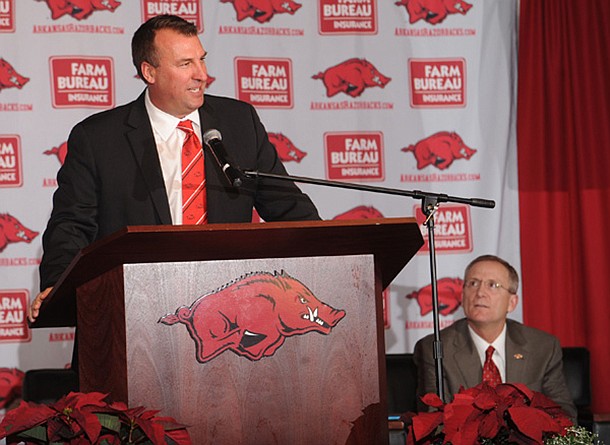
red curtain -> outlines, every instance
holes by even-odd
[[[610,0],[521,0],[519,39],[519,66],[517,128],[520,204],[523,313],[525,323],[555,334],[564,346],[587,346],[591,353],[591,370],[594,413],[610,412],[610,261]]]

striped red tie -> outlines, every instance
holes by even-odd
[[[490,386],[494,387],[502,383],[500,374],[498,369],[496,365],[492,359],[492,356],[495,350],[493,346],[489,346],[486,351],[486,357],[483,368],[483,376],[482,381],[488,383]]]
[[[207,224],[206,193],[206,186],[203,151],[201,143],[194,131],[190,120],[180,121],[177,127],[185,132],[186,136],[183,144],[182,153],[182,198],[183,224]]]

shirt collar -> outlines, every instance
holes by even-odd
[[[180,121],[186,120],[190,120],[195,124],[194,128],[195,132],[200,135],[201,132],[200,117],[197,109],[185,117],[180,119],[163,111],[154,105],[150,99],[148,89],[145,90],[145,105],[152,127],[165,142],[172,135]]]
[[[506,347],[505,349],[506,339],[506,323],[501,332],[495,340],[490,344],[482,338],[468,325],[468,328],[472,339],[476,349],[483,363],[485,359],[485,352],[490,345],[494,347],[495,351],[494,354],[498,354],[501,358],[505,364]]]

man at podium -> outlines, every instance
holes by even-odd
[[[132,58],[138,74],[147,87],[134,102],[90,116],[75,126],[69,135],[67,156],[57,176],[58,186],[53,198],[53,210],[43,237],[43,255],[40,267],[40,292],[29,308],[29,320],[33,322],[38,315],[41,303],[78,252],[93,242],[129,225],[197,224],[251,222],[254,208],[264,221],[309,220],[320,219],[314,204],[293,182],[240,178],[240,187],[227,179],[226,168],[239,172],[236,167],[286,176],[285,170],[254,108],[245,102],[204,94],[208,78],[205,59],[207,54],[199,39],[196,26],[175,15],[159,15],[142,24],[132,38]]]

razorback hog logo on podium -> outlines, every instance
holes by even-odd
[[[66,157],[68,148],[67,147],[67,141],[66,141],[57,146],[43,152],[43,154],[48,155],[56,155],[61,165],[63,165]]]
[[[38,234],[38,233],[27,228],[13,216],[5,213],[6,214],[0,214],[0,252],[4,251],[8,244],[20,242],[30,243]]]
[[[327,98],[342,92],[352,97],[357,97],[361,95],[365,88],[372,87],[379,87],[384,88],[387,83],[392,79],[380,73],[374,65],[365,59],[353,58],[345,61],[313,76],[312,79],[321,79],[326,87]]]
[[[472,6],[472,5],[462,0],[402,0],[395,2],[396,5],[405,7],[408,13],[410,23],[412,24],[420,20],[423,20],[430,24],[434,25],[443,21],[450,14],[454,14],[458,13],[465,15]]]
[[[415,144],[401,149],[402,152],[412,152],[417,160],[417,168],[421,170],[431,164],[441,170],[445,170],[457,159],[464,159],[468,160],[475,154],[477,150],[468,147],[457,133],[444,131],[437,133],[419,141]]]
[[[163,316],[158,322],[169,325],[183,322],[196,345],[196,359],[202,363],[208,362],[226,350],[230,350],[239,355],[255,361],[267,356],[272,356],[282,345],[287,337],[315,332],[327,335],[346,314],[344,310],[338,310],[318,300],[314,294],[303,284],[282,271],[281,273],[255,272],[245,275],[194,301],[190,307],[183,306],[177,309],[175,313]]]
[[[459,278],[451,278],[448,277],[437,280],[437,288],[439,311],[442,315],[449,315],[455,312],[461,304],[462,300],[462,293],[463,281]],[[429,313],[433,310],[432,295],[432,285],[430,284],[405,296],[408,299],[415,299],[420,307],[420,315],[423,316]]]
[[[334,217],[333,220],[348,220],[361,219],[382,218],[384,217],[382,213],[373,206],[366,206],[358,206]]]
[[[5,408],[7,403],[9,403],[17,397],[21,395],[24,376],[24,372],[16,368],[0,368],[0,409]]]
[[[264,23],[270,21],[273,16],[277,13],[290,13],[292,16],[302,5],[297,3],[292,0],[221,0],[222,3],[232,3],[237,15],[237,20],[242,21],[248,17],[252,18],[260,23]]]
[[[300,150],[296,147],[290,139],[281,133],[268,133],[269,141],[275,148],[281,161],[286,162],[294,161],[298,163],[308,154]]]
[[[94,11],[107,10],[113,12],[121,3],[115,0],[44,0],[51,11],[51,19],[56,20],[65,15],[69,15],[79,20],[87,19]]]
[[[16,88],[21,89],[30,79],[19,74],[15,70],[11,64],[4,59],[0,57],[0,91],[6,88]]]

